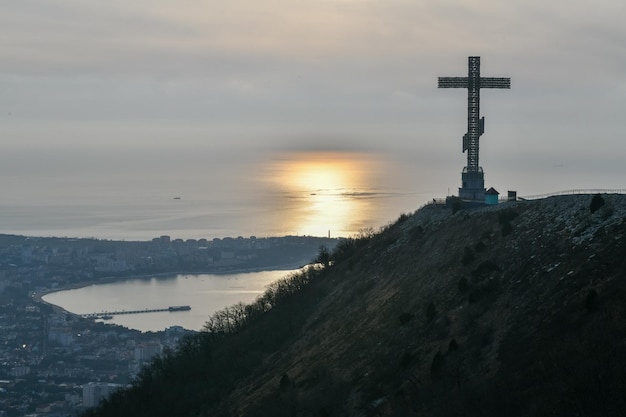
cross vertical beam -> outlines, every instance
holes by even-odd
[[[480,120],[480,116],[479,112],[480,108],[480,57],[469,57],[468,62],[468,107],[467,124],[468,128],[467,133],[467,138],[464,142],[464,151],[467,150],[467,170],[470,172],[478,171],[479,138],[482,133],[479,128]]]
[[[438,82],[438,88],[466,88],[468,91],[468,97],[467,132],[463,137],[463,152],[467,151],[467,165],[464,170],[463,185],[462,189],[474,189],[473,194],[475,200],[476,196],[475,190],[482,188],[484,193],[484,183],[482,169],[479,165],[479,138],[484,132],[484,117],[480,118],[480,88],[510,89],[510,78],[480,77],[480,57],[474,56],[468,58],[468,77],[439,77]],[[469,185],[466,179],[473,183]]]
[[[484,118],[480,119],[480,88],[487,88],[510,89],[510,78],[480,77],[480,57],[470,56],[468,59],[468,77],[439,77],[438,82],[438,88],[466,88],[468,91],[468,99],[467,132],[463,139],[463,152],[468,151],[467,160],[467,171],[471,172],[475,172],[479,170],[479,138],[484,132]]]

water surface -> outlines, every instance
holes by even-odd
[[[170,306],[190,305],[191,311],[163,312],[123,315],[117,315],[106,322],[116,324],[143,331],[159,331],[171,326],[178,325],[191,330],[200,330],[210,315],[219,310],[239,302],[250,303],[263,293],[268,284],[293,272],[279,270],[243,273],[227,274],[175,275],[177,276],[143,279],[131,279],[119,282],[95,285],[47,294],[43,297],[44,301],[61,307],[70,312],[77,314],[87,314],[108,311],[125,311],[166,308]]]

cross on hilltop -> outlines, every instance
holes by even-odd
[[[462,186],[459,190],[459,197],[466,200],[483,201],[485,192],[484,181],[484,173],[479,164],[479,138],[484,132],[484,117],[480,118],[480,88],[487,88],[510,89],[510,78],[480,77],[480,57],[470,56],[468,60],[468,77],[438,77],[438,88],[466,88],[468,92],[468,101],[467,132],[463,137],[463,152],[467,151],[467,165],[462,172]]]

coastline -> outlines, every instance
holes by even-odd
[[[174,272],[176,271],[147,274],[120,276],[109,276],[100,278],[96,280],[92,279],[58,287],[39,291],[35,290],[31,291],[31,297],[35,302],[44,304],[50,306],[58,312],[79,316],[79,314],[73,313],[57,305],[45,301],[43,297],[49,294],[71,290],[84,288],[93,285],[101,285],[126,281],[129,280],[136,280],[158,278],[173,277],[181,275],[222,275],[259,272],[268,271],[287,271],[305,268],[307,264],[303,265],[291,264],[251,268],[235,268],[226,270],[212,271],[184,271]]]

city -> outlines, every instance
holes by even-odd
[[[293,236],[273,238],[242,237],[207,240],[183,240],[162,236],[147,242],[106,241],[94,239],[36,238],[0,234],[0,416],[70,416],[96,404],[104,396],[118,387],[126,385],[153,356],[176,347],[181,338],[193,332],[176,325],[160,332],[142,332],[81,317],[40,301],[40,295],[52,291],[94,283],[101,283],[133,277],[160,274],[226,272],[236,270],[268,269],[289,266],[300,266],[312,260],[321,246],[333,247],[338,239]]]

